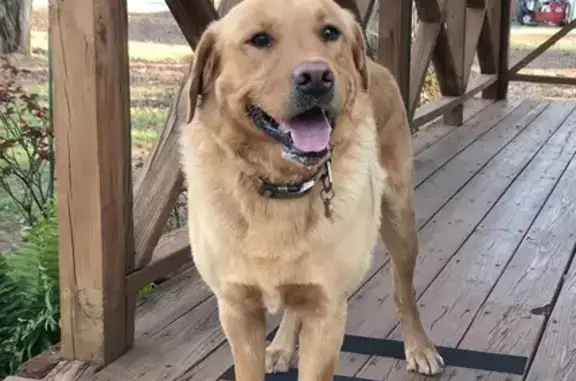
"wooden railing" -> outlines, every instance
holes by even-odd
[[[513,81],[531,82],[538,83],[561,85],[576,85],[576,77],[555,76],[524,74],[518,73],[524,68],[545,52],[561,39],[572,31],[576,26],[576,19],[574,19],[557,31],[557,32],[542,43],[535,49],[510,67],[508,73],[508,80]]]
[[[138,289],[180,267],[191,259],[186,228],[162,235],[170,212],[183,188],[183,180],[178,158],[177,130],[185,121],[189,72],[179,89],[162,132],[144,168],[142,177],[133,190],[131,182],[128,79],[127,16],[125,0],[91,0],[53,1],[50,12],[52,53],[54,61],[55,99],[54,121],[56,127],[60,246],[62,352],[66,358],[107,363],[124,353],[133,343],[135,302]],[[458,125],[462,123],[463,102],[481,92],[484,98],[505,99],[508,77],[509,0],[415,0],[419,21],[412,31],[412,2],[408,0],[379,0],[386,12],[379,12],[377,60],[390,69],[398,82],[414,128],[441,116],[449,124]],[[223,0],[217,11],[210,0],[165,0],[192,48],[196,45],[205,26],[240,0]],[[443,96],[418,108],[422,86],[431,63],[434,67]],[[353,11],[364,27],[377,4],[375,0],[337,0],[341,5]],[[481,73],[471,80],[471,68],[477,52]]]

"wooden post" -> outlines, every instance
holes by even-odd
[[[406,109],[409,113],[410,105],[409,95],[410,85],[411,28],[412,20],[412,0],[379,0],[379,29],[378,52],[378,59],[379,63],[388,68],[396,78],[403,98]]]
[[[501,6],[500,25],[499,51],[498,70],[498,80],[495,85],[494,94],[496,99],[501,100],[507,97],[509,82],[509,51],[511,22],[510,21],[511,3],[510,5],[511,0],[502,0]]]
[[[56,151],[56,168],[58,183],[58,207],[61,303],[61,339],[62,355],[66,358],[107,364],[123,354],[130,346],[132,333],[128,332],[134,318],[127,307],[126,276],[128,265],[126,255],[133,256],[132,207],[129,113],[129,75],[127,37],[127,13],[125,0],[51,0],[50,7],[51,46],[54,71],[54,116]]]
[[[451,0],[446,9],[446,19],[448,43],[450,44],[450,54],[452,54],[452,59],[454,63],[454,78],[446,78],[447,84],[443,86],[444,95],[453,96],[461,96],[465,90],[465,83],[464,79],[465,65],[466,37],[466,2],[462,0]],[[460,104],[444,113],[444,122],[446,125],[457,126],[463,124],[463,104]],[[439,80],[443,81],[440,75]]]
[[[414,33],[414,37],[411,48],[411,57],[409,101],[409,119],[412,120],[420,99],[421,93],[428,71],[433,53],[436,47],[440,31],[444,26],[444,1],[415,0],[415,4],[418,15],[419,22]]]
[[[509,79],[508,71],[509,55],[510,19],[510,0],[492,0],[489,8],[488,19],[492,31],[493,51],[495,55],[494,59],[495,63],[495,73],[498,77],[497,82],[482,93],[483,98],[500,100],[506,98],[507,94]]]

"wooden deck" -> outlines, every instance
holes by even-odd
[[[465,108],[466,123],[458,128],[437,125],[420,132],[415,138],[417,223],[419,227],[420,251],[415,282],[423,324],[437,345],[524,356],[530,359],[525,377],[450,367],[436,380],[481,381],[576,381],[576,265],[573,261],[576,236],[576,102],[512,101],[494,103],[473,99]],[[164,381],[172,380],[215,381],[231,364],[231,355],[218,321],[216,301],[192,267],[160,286],[138,306],[135,348],[90,379],[101,381]],[[373,265],[360,289],[351,298],[347,333],[378,338],[400,338],[388,277],[388,258],[380,246]],[[404,381],[425,379],[407,372],[403,361],[343,353],[337,374],[373,380]],[[271,330],[279,320],[274,317],[269,324]]]

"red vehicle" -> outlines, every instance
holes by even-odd
[[[558,26],[563,25],[570,21],[570,2],[567,0],[550,0],[546,1],[542,0],[518,0],[518,22],[523,25],[533,25],[544,24]]]

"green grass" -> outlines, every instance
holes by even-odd
[[[510,39],[510,49],[517,49],[530,50],[534,49],[547,39],[547,36],[537,37],[529,35],[512,35]],[[563,51],[576,52],[576,38],[564,38],[559,41],[548,50],[558,50]]]
[[[11,250],[14,243],[14,236],[20,232],[21,228],[19,221],[22,218],[19,210],[16,205],[6,193],[1,188],[0,191],[0,256]]]
[[[180,62],[185,61],[191,56],[192,52],[191,48],[187,45],[166,44],[151,42],[129,41],[129,55],[130,59],[135,61],[158,62]],[[44,31],[31,31],[31,45],[32,51],[39,50],[46,52],[48,49],[48,33]]]
[[[133,144],[144,143],[149,143],[154,141],[163,128],[165,119],[169,108],[157,107],[131,107],[132,140]]]
[[[168,106],[159,105],[155,107],[131,107],[132,140],[134,144],[141,143],[148,143],[154,141],[163,127],[169,108]],[[131,87],[131,97],[134,99],[144,99],[157,98],[166,94],[166,88],[151,85],[149,86],[135,86]],[[48,85],[44,83],[42,84],[35,84],[27,85],[26,89],[31,92],[39,95],[41,101],[47,100],[48,94]]]
[[[167,92],[171,93],[177,89],[177,86],[169,84],[160,86],[153,84],[149,84],[147,85],[132,85],[130,88],[130,96],[132,100],[156,99],[161,98],[166,96]],[[25,89],[31,93],[38,94],[40,100],[43,102],[48,100],[48,84],[44,82],[42,83],[26,84]]]

